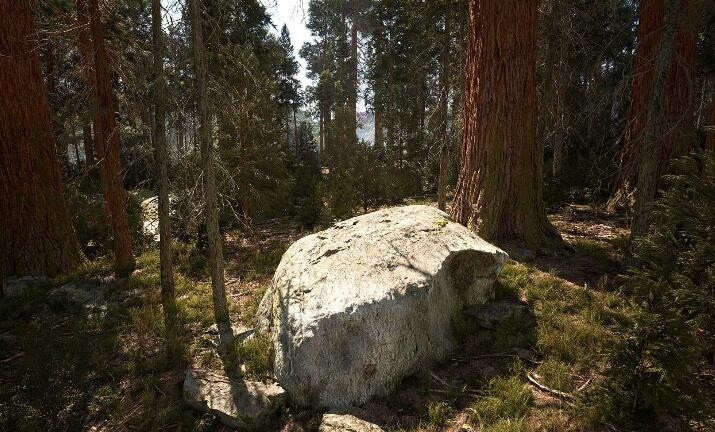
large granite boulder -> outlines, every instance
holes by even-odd
[[[442,360],[455,347],[451,320],[466,306],[481,304],[493,297],[493,283],[507,258],[506,253],[486,242],[465,227],[451,221],[447,214],[432,207],[416,205],[381,210],[341,222],[326,230],[303,238],[293,244],[284,255],[276,271],[272,285],[259,306],[257,331],[269,334],[275,349],[275,374],[296,404],[333,408],[363,403],[373,396],[387,393],[403,378],[434,362]]]

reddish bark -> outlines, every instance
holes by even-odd
[[[630,104],[619,173],[614,194],[609,204],[610,208],[631,207],[638,176],[639,162],[642,158],[641,151],[647,116],[647,106],[653,91],[653,70],[658,48],[661,44],[664,22],[665,0],[641,1],[637,38],[636,57]],[[670,62],[666,87],[667,105],[661,119],[654,120],[666,125],[658,146],[660,148],[656,174],[657,178],[666,173],[671,160],[688,152],[693,142],[691,134],[694,117],[695,90],[694,85],[697,49],[697,39],[695,21],[697,17],[697,0],[684,0],[680,2],[679,21]]]
[[[560,243],[560,237],[547,219],[542,198],[542,158],[536,138],[536,65],[538,6],[537,0],[469,0],[468,45],[466,71],[464,121],[460,170],[452,213],[455,220],[475,230],[484,238],[492,240],[501,239],[518,241],[534,247],[553,242]]]
[[[95,79],[94,93],[96,104],[94,120],[95,130],[95,150],[99,165],[107,218],[114,236],[114,259],[115,271],[121,275],[126,275],[134,269],[135,264],[132,252],[132,247],[126,208],[127,197],[122,180],[122,171],[120,157],[119,131],[115,119],[115,107],[108,59],[104,43],[102,25],[98,5],[98,0],[89,0],[89,11],[94,57]],[[85,1],[78,0],[78,6]]]
[[[63,188],[46,94],[43,82],[37,44],[28,0],[0,0],[0,96],[0,175],[0,265],[0,275],[54,275],[73,270],[81,260],[81,253],[71,225],[63,195]]]

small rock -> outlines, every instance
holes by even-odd
[[[341,414],[327,413],[323,415],[321,424],[318,432],[383,432],[383,429],[376,425],[363,420],[349,414]]]
[[[68,307],[82,308],[92,310],[107,310],[107,295],[111,285],[116,281],[113,277],[107,277],[95,281],[85,282],[70,282],[50,292],[48,296],[48,301],[51,306],[60,307]]]
[[[10,277],[3,279],[2,288],[2,292],[5,297],[12,298],[16,298],[21,297],[29,293],[30,289],[37,285],[47,283],[51,280],[45,276],[24,276],[22,277]]]
[[[467,308],[464,312],[466,316],[476,319],[476,322],[479,327],[492,330],[497,328],[501,324],[508,320],[515,320],[524,323],[525,326],[535,325],[536,321],[534,313],[528,303],[522,302],[498,301],[494,301],[483,304]]]
[[[277,383],[265,383],[258,381],[249,381],[245,379],[232,380],[222,373],[205,370],[189,369],[186,375],[183,387],[183,398],[192,408],[202,411],[216,414],[226,426],[236,428],[254,428],[258,429],[266,424],[275,411],[285,403],[286,399],[285,391]]]
[[[220,336],[217,324],[213,324],[204,332],[204,339],[211,345],[215,347],[219,346],[221,339],[228,341],[237,340],[240,342],[250,339],[254,336],[254,329],[239,324],[231,326],[232,330],[231,334],[226,333]]]

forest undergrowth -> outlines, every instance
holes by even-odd
[[[356,410],[361,416],[394,431],[482,430],[486,431],[569,430],[609,429],[609,424],[597,424],[599,404],[590,396],[598,386],[607,365],[607,350],[618,336],[618,329],[629,324],[632,311],[612,287],[621,269],[627,231],[623,220],[585,206],[571,206],[550,217],[574,249],[565,255],[535,254],[522,256],[516,250],[499,278],[496,291],[497,300],[524,301],[534,310],[536,325],[513,320],[491,334],[466,332],[454,357],[439,366],[405,380],[391,397],[374,400]],[[56,286],[107,277],[112,273],[111,263],[101,259],[84,265],[76,274],[41,283],[23,298],[2,303],[0,330],[0,423],[6,431],[57,430],[224,430],[216,418],[194,412],[181,401],[181,386],[186,366],[215,367],[221,363],[208,337],[213,320],[210,284],[206,275],[206,263],[191,245],[175,245],[177,301],[182,333],[172,358],[166,358],[159,284],[158,252],[150,248],[137,258],[138,268],[127,280],[115,282],[104,308],[77,311],[66,306],[46,303],[47,293]],[[250,235],[243,232],[227,232],[227,292],[234,323],[250,326],[256,309],[285,248],[302,234],[294,224],[278,220],[255,225]],[[249,373],[259,378],[271,373],[269,346],[259,341],[236,347],[236,354]],[[287,408],[276,422],[276,430],[317,430],[319,413]]]

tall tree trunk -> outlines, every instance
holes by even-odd
[[[207,81],[207,70],[205,56],[205,48],[203,39],[200,0],[189,0],[191,23],[194,67],[196,78],[196,87],[197,107],[199,119],[199,135],[203,173],[204,194],[206,202],[204,211],[205,215],[209,250],[209,262],[211,270],[212,289],[215,317],[220,333],[224,333],[231,330],[223,269],[222,241],[219,229],[217,193],[215,179],[215,171],[210,119],[208,108]]]
[[[161,10],[161,0],[152,0],[152,27],[153,49],[154,83],[153,87],[154,105],[154,121],[153,138],[156,168],[158,175],[158,210],[160,262],[161,295],[165,324],[170,342],[175,338],[177,317],[173,271],[171,243],[169,184],[168,177],[168,156],[166,130],[165,121],[166,123],[167,92],[163,66],[164,56],[164,51]]]
[[[93,49],[90,34],[89,16],[87,9],[86,0],[76,0],[78,36],[78,42],[80,57],[82,61],[82,69],[85,81],[85,100],[88,107],[88,114],[93,115],[96,108],[92,107],[96,102],[95,92],[96,92]],[[85,155],[85,159],[86,169],[90,169],[95,163],[95,149],[91,122],[87,122],[83,127],[83,144]]]
[[[654,89],[654,68],[664,32],[664,17],[667,0],[642,1],[640,5],[636,59],[627,126],[624,138],[624,148],[621,158],[620,168],[613,195],[609,203],[610,208],[630,208],[633,204],[635,192],[638,186],[639,165],[646,155],[642,155],[649,113],[647,111]],[[697,18],[698,2],[694,0],[684,0],[679,2],[677,13],[680,17],[676,26],[676,32],[669,65],[666,65],[667,83],[667,103],[659,118],[653,120],[667,125],[663,130],[656,168],[657,179],[666,172],[671,159],[686,153],[693,143],[691,133],[694,117],[695,84],[694,76],[696,64],[697,39],[695,22]]]
[[[51,39],[46,42],[44,52],[47,95],[54,140],[56,144],[61,167],[64,171],[68,170],[70,166],[68,148],[67,142],[63,138],[64,127],[59,116],[57,114],[58,109],[57,80],[58,71],[57,70],[57,62],[55,49],[55,45]]]
[[[708,123],[709,128],[707,132],[706,140],[705,145],[705,149],[715,152],[715,81],[713,81],[711,85],[712,87],[710,105]]]
[[[384,132],[382,122],[382,110],[379,104],[376,101],[374,108],[374,147],[377,149],[381,149],[384,143]]]
[[[560,237],[548,220],[542,198],[542,158],[536,138],[536,48],[538,13],[538,2],[534,0],[469,0],[468,43],[466,70],[464,127],[462,143],[460,171],[452,214],[455,220],[475,230],[483,237],[490,240],[502,239],[519,241],[535,248],[548,243],[560,243]]]
[[[6,275],[55,275],[73,270],[82,261],[80,249],[72,228],[64,199],[62,182],[38,53],[37,36],[34,32],[29,0],[0,0],[0,96],[0,176],[0,278]]]
[[[351,123],[351,138],[354,134],[354,139],[357,140],[356,130],[357,124],[357,106],[358,84],[358,4],[358,0],[351,0],[351,83],[350,96]]]
[[[563,6],[561,0],[553,0],[552,9],[548,22],[547,47],[545,60],[544,85],[544,95],[543,99],[545,104],[543,111],[546,117],[545,128],[552,128],[552,150],[553,154],[552,165],[552,172],[555,177],[560,172],[564,149],[561,130],[561,102],[562,90],[561,58],[560,47],[562,42],[561,37]]]
[[[185,154],[186,136],[186,123],[184,117],[182,113],[178,113],[176,122],[177,144],[177,152],[179,156],[183,156]]]
[[[297,159],[299,156],[299,139],[297,121],[297,106],[294,105],[292,108],[293,119],[294,141],[294,151]]]
[[[667,84],[669,73],[669,65],[678,47],[676,32],[681,3],[679,0],[667,0],[668,4],[662,17],[662,34],[659,39],[652,69],[652,78],[649,95],[646,106],[643,136],[640,145],[640,160],[638,164],[637,181],[634,200],[634,214],[631,226],[631,241],[647,232],[649,225],[649,215],[646,207],[655,196],[657,187],[659,159],[664,147],[663,135],[669,125],[664,125],[662,121],[668,109],[670,90]]]
[[[85,123],[82,127],[82,135],[83,145],[85,157],[85,169],[90,169],[95,162],[94,151],[94,147],[92,133],[92,128],[91,123]]]
[[[319,146],[321,157],[322,158],[324,157],[325,143],[325,126],[324,105],[321,101],[320,103],[319,116],[320,116],[319,121]]]
[[[445,7],[444,25],[445,39],[443,43],[440,76],[440,132],[441,144],[439,156],[438,195],[438,208],[443,211],[446,210],[446,190],[449,177],[449,138],[447,125],[448,123],[448,103],[450,90],[449,85],[449,55],[451,42],[450,21],[450,4],[451,0],[445,0]]]
[[[73,145],[74,150],[75,162],[75,167],[79,168],[81,162],[78,142],[76,134],[76,128],[74,124],[71,129],[71,141]]]
[[[114,265],[116,273],[123,276],[129,274],[135,267],[126,206],[127,201],[126,192],[123,185],[120,152],[119,131],[115,118],[115,105],[108,59],[104,43],[101,19],[97,0],[89,0],[89,12],[94,54],[95,80],[95,95],[96,107],[94,124],[96,128],[95,133],[95,148],[99,165],[107,218],[114,237]],[[78,0],[78,4],[84,1]]]

